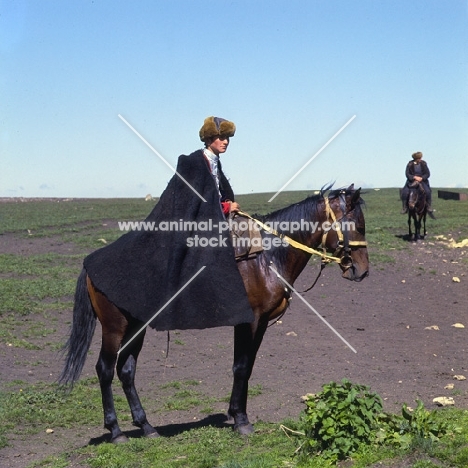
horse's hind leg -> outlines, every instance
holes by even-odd
[[[108,429],[111,433],[111,441],[115,443],[125,442],[129,440],[122,432],[118,424],[115,408],[112,389],[112,382],[119,349],[128,326],[128,321],[116,306],[109,302],[107,298],[93,287],[88,277],[88,291],[94,309],[102,325],[102,341],[101,348],[98,360],[96,364],[96,370],[99,380],[101,392],[104,415],[104,427]]]
[[[141,403],[134,384],[136,370],[137,360],[142,347],[146,331],[145,329],[136,335],[138,328],[132,333],[129,328],[128,339],[133,340],[120,352],[117,363],[117,373],[120,380],[132,413],[133,420],[133,424],[143,430],[145,436],[154,437],[159,436],[155,428],[148,423],[146,415]]]
[[[108,333],[103,333],[101,350],[99,356],[96,366],[96,370],[99,380],[101,391],[104,414],[104,427],[108,429],[111,433],[111,441],[115,443],[124,442],[128,440],[119,427],[115,409],[112,388],[112,382],[114,375],[114,370],[117,359],[117,354],[121,341],[123,337],[123,333]]]

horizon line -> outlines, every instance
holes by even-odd
[[[149,197],[154,200],[159,199],[161,196],[152,196],[150,192],[145,195],[135,196],[77,196],[30,195],[32,196],[24,195],[0,195],[0,199],[42,199],[59,200],[82,199],[145,199]],[[443,186],[431,187],[432,190],[468,190],[468,185],[466,186]],[[360,190],[372,190],[376,191],[388,189],[400,189],[400,186],[372,187],[361,186]],[[303,189],[282,191],[283,194],[291,193],[308,192],[312,193],[321,191],[321,187],[316,189]],[[235,195],[237,196],[266,195],[274,194],[274,191],[268,192],[270,191],[254,192],[253,191],[248,193],[239,193]]]

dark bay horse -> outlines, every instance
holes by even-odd
[[[365,227],[360,191],[351,186],[344,190],[333,190],[325,197],[325,190],[300,202],[262,217],[261,222],[270,225],[280,224],[281,232],[273,234],[262,231],[263,240],[271,239],[278,234],[284,239],[291,238],[306,249],[289,246],[274,245],[252,259],[239,262],[238,265],[255,318],[252,323],[241,324],[234,327],[234,356],[233,371],[234,379],[228,413],[234,420],[234,427],[240,434],[248,434],[254,431],[246,413],[248,385],[256,356],[269,322],[285,312],[292,296],[292,285],[307,264],[311,256],[310,249],[322,248],[333,255],[333,259],[339,263],[343,278],[354,281],[360,281],[368,275],[368,256],[365,238]],[[116,370],[130,407],[134,425],[141,428],[145,436],[153,437],[158,436],[156,429],[148,422],[134,385],[137,359],[143,344],[145,333],[144,329],[126,348],[121,346],[142,327],[142,322],[135,320],[108,300],[106,296],[95,288],[84,269],[78,280],[76,292],[71,333],[66,345],[67,355],[60,382],[64,384],[73,384],[79,377],[87,355],[98,318],[102,326],[102,346],[96,367],[101,389],[104,414],[104,425],[111,433],[111,440],[116,443],[128,440],[119,427],[115,410],[111,385]],[[297,228],[288,230],[287,225]],[[304,221],[310,223],[305,228]]]
[[[409,239],[416,241],[423,239],[427,235],[426,228],[427,204],[426,194],[422,185],[416,182],[414,185],[409,187],[409,192],[407,201],[408,211],[408,219]],[[413,238],[412,223],[414,223],[414,236]],[[423,233],[421,236],[421,225],[423,225]]]

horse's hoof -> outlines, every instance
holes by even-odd
[[[153,432],[145,435],[145,437],[150,438],[155,438],[160,437],[160,434],[156,431]]]
[[[126,443],[129,441],[128,437],[123,434],[121,435],[120,435],[111,440],[112,443],[117,444]]]
[[[248,423],[249,424],[237,425],[233,428],[241,435],[248,435],[252,434],[255,430],[252,424]]]

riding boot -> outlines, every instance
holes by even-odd
[[[435,219],[434,213],[433,213],[434,211],[432,207],[432,198],[429,193],[429,195],[426,200],[427,206],[427,211],[429,215],[432,219]]]
[[[402,214],[406,214],[408,212],[408,208],[405,200],[404,202],[403,200],[402,205],[402,209],[400,213]]]
[[[436,219],[434,213],[434,211],[431,205],[430,201],[428,201],[427,207],[427,211],[429,215],[432,219]]]

